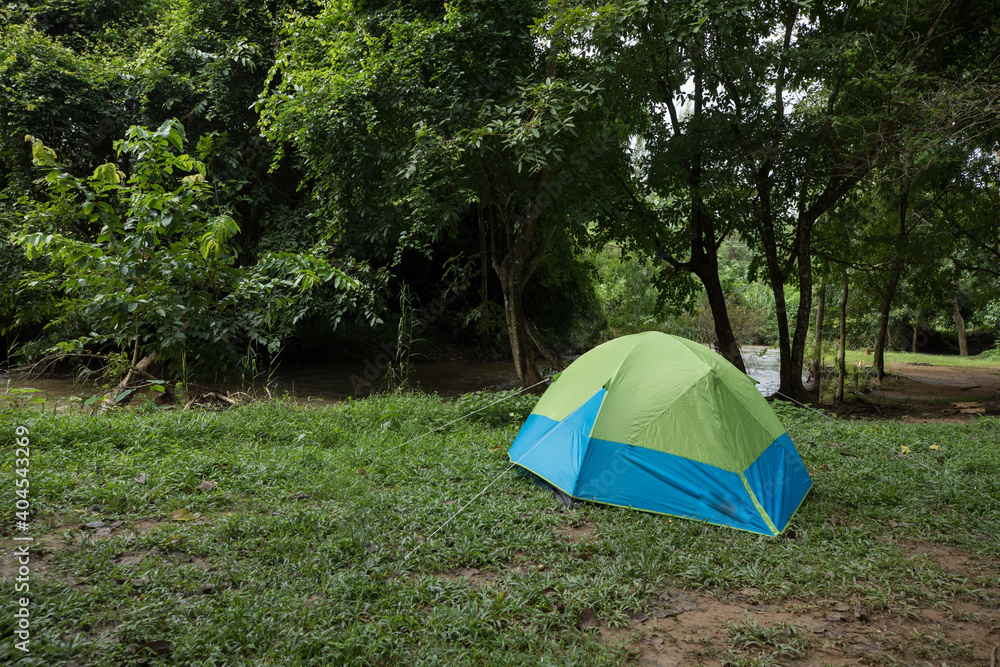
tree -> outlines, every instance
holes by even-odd
[[[530,29],[540,4],[525,1],[503,4],[473,2],[444,6],[362,4],[356,8],[331,4],[317,18],[300,17],[291,24],[269,88],[262,100],[265,133],[274,141],[290,143],[302,157],[314,184],[314,195],[333,223],[332,231],[340,238],[362,235],[370,245],[392,246],[396,261],[407,248],[429,253],[435,239],[454,233],[458,225],[481,225],[486,253],[502,287],[508,336],[517,373],[524,386],[537,386],[541,379],[534,361],[530,329],[523,298],[558,229],[582,225],[599,208],[605,185],[598,175],[602,158],[624,143],[599,116],[599,88],[580,75],[580,58],[554,38],[546,45]]]
[[[204,134],[198,142],[199,158],[184,152],[184,126],[172,119],[153,131],[133,126],[114,147],[121,162],[100,164],[88,178],[77,177],[60,167],[55,151],[29,136],[35,165],[43,171],[48,198],[41,202],[23,202],[27,212],[17,239],[30,259],[43,259],[48,267],[25,278],[28,288],[47,281],[60,296],[56,318],[47,326],[51,334],[49,352],[60,356],[87,355],[112,360],[111,354],[120,353],[125,369],[149,371],[153,360],[164,369],[164,377],[173,380],[232,369],[241,358],[240,346],[255,345],[275,353],[297,320],[310,308],[310,290],[329,280],[346,289],[354,282],[324,258],[321,246],[306,254],[263,253],[254,265],[238,266],[233,240],[240,230],[234,217],[215,204],[214,185],[206,178],[214,137]]]
[[[47,200],[46,188],[37,186],[30,153],[23,144],[27,134],[56,151],[67,173],[83,178],[105,163],[117,160],[114,143],[130,126],[157,127],[170,118],[181,117],[192,143],[212,134],[212,160],[205,163],[214,203],[239,220],[239,232],[231,241],[237,264],[253,266],[259,250],[306,252],[321,239],[308,199],[297,189],[302,177],[296,160],[284,160],[281,169],[269,172],[276,149],[261,138],[253,105],[272,64],[283,11],[296,0],[263,3],[252,0],[210,0],[194,3],[165,0],[108,1],[82,3],[47,0],[36,3],[10,3],[0,10],[4,20],[0,28],[0,192],[0,261],[3,265],[0,292],[17,294],[17,276],[31,268],[21,248],[7,244],[8,224],[26,214],[19,202],[26,192],[35,201]],[[40,306],[61,297],[44,292],[46,283],[38,283],[38,289],[14,303],[0,323],[0,331],[25,344],[53,314]],[[326,293],[331,308],[314,310],[332,314],[323,325],[332,329],[342,312],[343,291],[320,289],[314,296]]]
[[[812,233],[818,219],[865,178],[881,153],[905,130],[896,108],[915,102],[926,89],[940,89],[937,76],[957,76],[949,68],[988,34],[983,22],[990,23],[988,3],[931,1],[916,4],[886,0],[879,4],[770,2],[735,5],[729,3],[621,2],[556,9],[555,16],[573,25],[596,60],[610,59],[622,73],[617,92],[640,135],[648,142],[652,156],[637,174],[616,174],[630,200],[635,230],[651,239],[658,255],[676,268],[696,274],[708,292],[723,353],[736,364],[739,352],[727,326],[725,305],[716,280],[718,246],[728,233],[739,231],[754,242],[762,273],[775,294],[781,363],[780,394],[797,400],[809,399],[801,381],[812,294]],[[802,294],[792,328],[784,288],[793,280]]]

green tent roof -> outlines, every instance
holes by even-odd
[[[666,452],[733,472],[744,471],[785,429],[756,388],[754,381],[706,347],[682,338],[657,332],[646,332],[616,339],[587,352],[560,374],[553,385],[539,401],[533,413],[561,421],[604,386],[608,391],[590,437]]]

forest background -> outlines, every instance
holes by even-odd
[[[57,359],[101,370],[114,382],[173,383],[263,368],[277,359],[316,361],[366,358],[390,349],[394,374],[419,357],[512,358],[523,385],[537,384],[540,369],[617,335],[654,328],[709,343],[742,369],[741,345],[769,345],[781,350],[781,394],[805,399],[803,379],[817,331],[871,352],[881,381],[886,349],[968,354],[995,348],[1000,306],[1000,165],[996,116],[1000,6],[989,1],[769,2],[326,2],[227,0],[88,0],[6,4],[0,11],[0,335],[10,365]]]

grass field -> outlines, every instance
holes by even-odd
[[[519,398],[448,426],[443,425],[495,398],[477,394],[452,403],[420,395],[388,395],[317,409],[279,402],[254,404],[224,412],[135,410],[96,415],[0,409],[0,433],[11,444],[17,425],[29,428],[32,522],[31,653],[15,651],[11,565],[4,568],[1,663],[23,665],[340,665],[353,664],[588,665],[637,664],[654,638],[636,618],[651,614],[667,595],[697,595],[699,600],[732,600],[737,590],[754,601],[802,612],[854,596],[885,623],[928,621],[903,639],[884,638],[875,664],[988,664],[987,635],[998,632],[996,560],[1000,559],[1000,423],[989,417],[958,425],[839,422],[797,408],[777,407],[816,483],[784,538],[777,539],[613,507],[584,504],[569,510],[509,468],[505,452],[534,399]],[[674,639],[687,664],[774,665],[793,659],[829,660],[839,640],[832,634],[811,634],[794,622],[765,624],[750,617],[724,625],[722,639]],[[14,549],[14,445],[0,459],[3,553]],[[959,574],[914,550],[914,544],[939,544],[969,556],[970,566]],[[967,627],[983,642],[964,641],[933,623],[932,611]]]
[[[908,363],[925,364],[935,366],[976,367],[995,368],[1000,371],[1000,359],[994,354],[989,354],[969,356],[948,355],[885,351],[885,360],[887,364],[901,364]],[[861,350],[854,350],[848,349],[845,355],[845,364],[852,364],[860,363],[864,366],[872,366],[874,362],[874,356]],[[836,344],[826,344],[823,356],[824,365],[836,366],[837,360]]]

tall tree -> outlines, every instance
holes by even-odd
[[[558,228],[576,225],[580,230],[604,188],[598,167],[609,147],[624,143],[600,123],[597,86],[587,81],[576,55],[555,38],[544,44],[531,27],[542,8],[536,1],[505,3],[472,2],[441,6],[363,3],[357,7],[331,4],[316,19],[300,17],[291,24],[267,94],[262,99],[266,132],[274,141],[288,141],[305,160],[317,200],[334,223],[331,232],[340,237],[362,233],[395,248],[397,259],[406,248],[428,252],[432,241],[455,232],[457,224],[482,225],[491,264],[503,291],[508,337],[519,378],[526,386],[540,383],[524,306],[525,293]]]
[[[764,276],[775,294],[781,365],[780,394],[801,400],[809,397],[801,381],[812,294],[812,236],[815,223],[870,172],[880,154],[903,129],[895,109],[935,83],[933,74],[961,56],[992,23],[992,3],[888,0],[877,3],[801,3],[785,0],[750,4],[640,1],[558,8],[553,24],[561,20],[574,25],[597,58],[609,58],[622,73],[617,90],[651,149],[651,157],[637,174],[619,174],[635,223],[633,231],[651,239],[658,255],[677,269],[695,273],[708,291],[722,352],[737,364],[738,354],[716,278],[718,243],[735,229],[754,241]],[[793,280],[802,294],[794,321],[788,311],[784,287]]]

